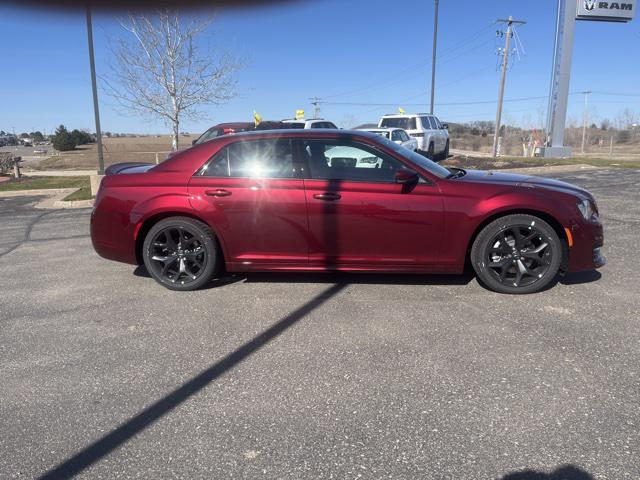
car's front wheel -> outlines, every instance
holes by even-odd
[[[473,244],[471,252],[471,262],[480,282],[490,289],[502,293],[522,294],[540,291],[547,286],[556,278],[562,261],[563,250],[561,241],[554,229],[542,219],[532,215],[515,214],[501,217],[487,225],[478,235]]]
[[[143,245],[143,259],[145,266],[152,277],[159,283],[169,289],[184,291],[198,289],[211,280],[218,268],[218,252],[215,237],[207,225],[203,223],[187,217],[170,217],[160,221],[151,228],[145,238]]]

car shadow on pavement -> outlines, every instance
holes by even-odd
[[[592,271],[569,273],[559,277],[559,283],[566,285],[574,285],[594,282],[600,280],[602,276],[600,272],[596,270],[592,270]]]
[[[524,470],[507,474],[500,480],[594,480],[594,477],[587,472],[578,467],[571,465],[564,465],[549,473],[547,473],[535,470]]]
[[[295,310],[197,375],[193,377],[164,397],[160,399],[125,422],[42,475],[39,479],[60,479],[73,477],[108,455],[177,407],[273,340],[313,311],[342,291],[348,285],[345,283],[336,283],[327,288]]]
[[[282,272],[266,273],[225,273],[224,273],[199,289],[203,290],[222,287],[237,283],[306,283],[329,284],[343,283],[356,284],[393,285],[457,285],[464,286],[471,282],[475,276],[471,271],[463,274],[436,274],[430,275],[426,274],[362,273],[323,272],[313,273],[286,273]],[[135,268],[133,275],[141,277],[152,278],[143,264]]]

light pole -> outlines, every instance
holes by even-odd
[[[104,165],[103,150],[101,134],[99,110],[97,89],[95,67],[93,42],[91,10],[89,5],[87,5],[86,15],[87,21],[87,27],[88,43],[90,66],[92,86],[93,100],[97,144],[98,150],[98,175],[104,175]]]
[[[437,46],[437,38],[438,20],[439,0],[434,0],[435,5],[434,18],[433,46],[432,55],[432,64],[431,85],[430,108],[430,114],[434,114],[435,85],[436,60]]]

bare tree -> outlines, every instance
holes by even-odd
[[[237,96],[236,74],[242,62],[228,53],[217,55],[202,55],[198,48],[197,39],[212,21],[212,17],[202,20],[182,15],[176,10],[161,10],[152,15],[141,13],[130,13],[126,19],[119,22],[128,35],[110,43],[115,58],[111,66],[112,75],[103,79],[106,92],[115,99],[125,111],[142,114],[161,119],[172,128],[172,149],[177,150],[180,122],[184,119],[201,118],[204,105],[222,105]]]

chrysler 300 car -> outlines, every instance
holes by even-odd
[[[152,277],[168,289],[189,290],[203,286],[224,269],[229,272],[269,271],[461,273],[469,261],[483,286],[503,293],[531,293],[548,286],[558,274],[602,267],[603,230],[594,196],[585,190],[560,181],[513,174],[446,168],[377,135],[365,132],[311,129],[266,131],[225,135],[186,150],[159,165],[125,164],[110,166],[99,190],[91,220],[91,232],[94,249],[105,258],[133,264],[144,264]]]

